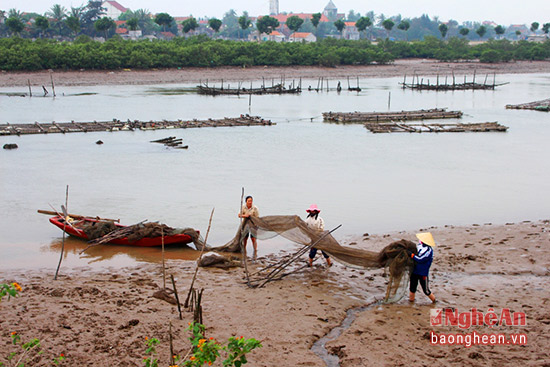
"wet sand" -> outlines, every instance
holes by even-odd
[[[391,305],[374,305],[359,313],[349,329],[336,339],[327,343],[327,348],[340,357],[340,366],[401,365],[454,365],[548,365],[550,361],[550,295],[548,283],[550,272],[550,224],[547,220],[503,225],[484,224],[460,227],[423,228],[432,232],[438,244],[431,273],[431,287],[439,302],[434,306],[420,291],[415,304],[410,305],[406,299]],[[185,330],[193,315],[185,311],[180,322],[176,306],[151,296],[163,285],[161,266],[154,264],[141,264],[128,268],[100,271],[85,267],[70,270],[62,268],[60,279],[53,281],[56,263],[51,268],[31,271],[0,270],[1,282],[18,282],[24,288],[19,297],[2,301],[0,311],[0,362],[10,349],[10,332],[17,331],[25,341],[33,337],[41,338],[45,353],[40,364],[45,365],[53,356],[65,353],[69,365],[89,365],[93,359],[94,366],[141,366],[145,348],[145,337],[158,337],[162,343],[158,348],[162,365],[169,365],[168,328],[172,322],[176,353],[185,354],[189,347]],[[384,296],[386,280],[383,269],[361,270],[347,268],[339,264],[327,269],[321,260],[314,267],[258,289],[249,289],[243,282],[243,271],[239,268],[228,270],[205,268],[199,270],[196,287],[204,288],[203,309],[207,336],[225,340],[232,335],[258,338],[264,346],[249,355],[250,366],[323,366],[324,362],[311,351],[312,344],[342,322],[348,309],[372,304]],[[464,312],[474,307],[485,312],[489,307],[526,312],[527,327],[498,327],[476,326],[464,331],[451,327],[430,327],[429,310],[434,307],[453,307]],[[428,334],[432,330],[442,332],[527,333],[527,346],[431,346]],[[377,251],[394,240],[403,238],[413,240],[417,230],[357,237],[343,244]],[[168,260],[166,273],[175,275],[180,298],[185,298],[195,267],[192,261]],[[254,267],[282,254],[274,254],[258,260]],[[294,266],[305,265],[305,259]]]
[[[421,59],[403,59],[387,65],[347,66],[339,66],[334,68],[303,66],[275,67],[268,66],[243,68],[238,67],[198,68],[168,69],[104,71],[85,70],[79,71],[53,71],[55,85],[72,86],[111,85],[139,85],[181,83],[197,83],[208,79],[212,83],[219,83],[222,79],[226,82],[272,79],[279,80],[284,77],[287,81],[300,78],[309,79],[317,79],[321,77],[341,80],[345,85],[347,76],[351,78],[350,85],[355,86],[355,77],[362,79],[368,78],[401,77],[408,75],[410,79],[414,73],[420,77],[438,75],[451,77],[453,71],[458,81],[465,75],[470,76],[475,72],[479,81],[487,74],[550,73],[550,61],[522,61],[494,64],[483,64],[475,61],[469,62],[452,63]],[[8,72],[2,71],[0,75],[0,87],[19,87],[26,88],[29,80],[32,86],[51,86],[50,71],[30,72]]]

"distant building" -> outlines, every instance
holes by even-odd
[[[269,41],[280,42],[284,42],[286,39],[285,35],[277,31],[273,31],[269,34],[262,33],[260,37],[261,41]]]
[[[128,9],[120,4],[116,1],[111,0],[109,1],[105,1],[102,3],[102,7],[106,9],[106,12],[105,16],[115,20],[122,14],[129,10]]]
[[[269,0],[270,8],[270,15],[278,15],[279,13],[279,0]]]
[[[329,0],[329,2],[325,7],[322,14],[326,16],[328,19],[332,20],[336,19],[338,14],[337,9],[337,8],[333,2],[331,1],[333,0]]]
[[[345,22],[345,28],[343,29],[342,36],[344,39],[351,40],[359,40],[360,38],[360,33],[357,28],[355,22]]]
[[[304,42],[308,43],[310,42],[314,42],[317,40],[316,36],[311,33],[305,32],[295,32],[289,36],[289,42]]]

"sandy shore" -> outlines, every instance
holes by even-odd
[[[327,343],[327,349],[340,357],[340,366],[403,365],[469,366],[478,365],[548,365],[550,361],[550,286],[550,224],[548,220],[501,225],[484,224],[461,227],[430,228],[438,243],[432,268],[431,289],[440,301],[434,306],[419,292],[417,302],[411,306],[406,299],[391,305],[372,304],[384,296],[386,281],[383,269],[365,271],[346,268],[338,263],[328,269],[318,261],[314,267],[258,289],[249,289],[243,283],[243,271],[239,268],[228,270],[200,268],[196,286],[204,289],[203,309],[207,335],[223,341],[232,335],[259,338],[264,346],[250,354],[250,366],[324,366],[323,361],[311,350],[312,344],[342,323],[348,309],[369,305],[340,336]],[[140,264],[130,268],[97,271],[86,267],[70,270],[62,269],[60,280],[52,281],[55,269],[30,271],[0,270],[1,282],[18,282],[24,288],[19,297],[2,301],[0,311],[0,362],[10,350],[10,332],[17,331],[25,341],[33,337],[40,337],[45,352],[40,365],[45,365],[54,356],[65,353],[68,365],[120,366],[142,365],[146,337],[157,337],[162,342],[158,349],[163,367],[168,365],[168,324],[173,324],[176,352],[185,354],[189,346],[185,329],[193,314],[184,311],[182,322],[178,318],[177,307],[151,296],[163,283],[161,268],[156,264]],[[476,326],[464,331],[454,327],[430,327],[430,310],[435,307],[453,307],[462,312],[475,307],[485,313],[490,306],[498,311],[504,308],[527,313],[527,327],[496,326]],[[522,333],[527,335],[527,345],[475,346],[468,348],[456,345],[431,346],[429,335],[430,330],[437,332]],[[377,250],[394,240],[403,238],[413,240],[415,231],[369,236],[359,236],[345,245]],[[195,262],[170,260],[167,272],[175,276],[180,294],[184,294],[189,286],[195,266]],[[258,259],[257,266],[280,254]]]
[[[408,59],[406,60],[397,60],[391,65],[341,66],[334,68],[302,66],[278,67],[252,67],[248,68],[232,67],[206,68],[193,68],[158,70],[148,70],[94,71],[90,70],[78,71],[57,71],[53,73],[55,84],[68,86],[109,85],[128,85],[182,83],[196,83],[207,80],[219,83],[222,79],[227,82],[268,79],[280,80],[281,76],[288,80],[301,78],[308,79],[316,79],[320,77],[344,80],[348,77],[353,78],[357,77],[362,78],[403,77],[406,73],[410,78],[415,73],[421,77],[433,75],[450,76],[453,71],[458,79],[466,75],[472,75],[475,71],[478,76],[485,76],[485,74],[550,73],[550,61],[523,61],[495,64],[484,64],[477,62],[450,63],[419,59]],[[36,72],[4,72],[0,72],[0,87],[26,87],[29,80],[32,86],[51,85],[50,72],[46,71]]]

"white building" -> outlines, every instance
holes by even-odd
[[[270,6],[270,15],[278,15],[279,13],[279,0],[269,0]]]
[[[317,40],[315,35],[311,33],[305,32],[295,32],[289,36],[289,41],[292,42],[305,42],[307,43],[311,42],[315,42]]]
[[[122,14],[126,12],[128,9],[123,6],[116,1],[112,0],[110,1],[105,1],[102,3],[102,7],[106,9],[106,13],[105,16],[115,20]]]

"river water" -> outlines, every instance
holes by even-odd
[[[222,244],[233,237],[239,222],[237,217],[242,187],[253,196],[261,214],[304,214],[311,203],[318,204],[327,229],[344,224],[334,235],[339,240],[358,234],[423,228],[448,224],[498,223],[548,218],[550,206],[550,114],[536,111],[505,110],[505,105],[545,99],[550,96],[550,74],[498,75],[497,82],[511,82],[492,91],[420,92],[400,89],[401,78],[368,79],[361,81],[362,92],[304,92],[300,95],[222,97],[200,96],[188,91],[189,85],[56,87],[57,97],[11,97],[0,95],[0,123],[9,123],[121,120],[199,119],[229,117],[249,113],[276,121],[277,126],[190,129],[180,130],[87,133],[16,136],[0,136],[0,144],[17,143],[19,150],[0,150],[0,268],[56,267],[62,232],[47,221],[48,217],[36,213],[37,209],[59,208],[65,201],[65,187],[69,185],[69,212],[121,219],[122,223],[131,224],[144,220],[163,222],[173,227],[194,227],[205,233],[211,210],[216,207],[208,243]],[[391,110],[442,108],[464,111],[462,122],[497,121],[511,128],[506,133],[372,134],[359,124],[331,124],[322,122],[321,113],[327,111],[386,111]],[[84,257],[78,256],[78,250],[86,246],[81,241],[69,240],[65,266],[126,266],[138,261],[159,261],[159,249],[98,248]],[[188,150],[174,150],[148,141],[169,136],[181,137]],[[168,257],[192,259],[196,255],[190,250],[171,249]],[[277,252],[277,241],[261,245],[260,254]],[[19,88],[1,88],[0,93],[26,92],[24,85]],[[317,81],[306,81],[302,84],[316,86]],[[104,145],[94,144],[101,139]]]

